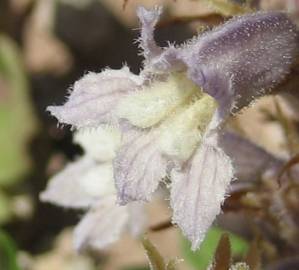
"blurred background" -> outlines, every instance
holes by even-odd
[[[126,236],[107,250],[78,255],[74,252],[72,244],[72,228],[80,219],[83,213],[64,209],[40,202],[38,196],[45,187],[49,178],[63,168],[66,163],[75,159],[82,151],[79,146],[72,143],[72,133],[68,127],[58,128],[56,120],[45,111],[48,105],[61,104],[65,101],[67,90],[75,81],[89,71],[100,72],[104,67],[119,68],[125,63],[137,74],[141,66],[142,59],[139,55],[136,41],[139,26],[135,14],[136,6],[141,5],[148,7],[163,3],[165,11],[156,32],[156,39],[161,46],[166,45],[168,41],[181,43],[195,34],[220,23],[233,15],[243,13],[245,1],[171,0],[38,0],[0,0],[0,270],[92,270],[96,269],[111,270],[136,270],[149,269],[144,251],[139,241]],[[223,230],[229,230],[234,258],[241,258],[256,239],[260,240],[258,250],[264,253],[259,255],[270,269],[299,269],[298,256],[298,243],[294,243],[298,236],[298,223],[293,223],[292,234],[282,237],[278,236],[289,233],[290,228],[272,224],[273,217],[267,218],[273,183],[266,182],[258,175],[255,180],[261,182],[262,189],[236,193],[231,199],[225,212],[208,234],[201,250],[196,253],[189,252],[189,243],[182,237],[177,229],[157,225],[167,222],[171,214],[166,202],[158,199],[147,207],[149,215],[149,236],[165,258],[184,258],[177,269],[194,269],[203,270],[208,266]],[[288,147],[290,137],[295,146],[291,150],[298,150],[298,112],[281,97],[269,97],[261,100],[253,107],[231,120],[230,127],[269,151],[273,156],[287,162],[293,154]],[[260,9],[290,9],[286,2],[276,0],[259,3]],[[294,205],[298,202],[298,183],[293,191]],[[292,14],[296,20],[299,14],[293,5]],[[253,217],[258,214],[261,220],[253,223]],[[294,207],[295,214],[298,219],[298,207]],[[272,225],[269,235],[263,234]],[[251,6],[256,6],[258,1],[251,1]],[[264,224],[263,231],[259,225]]]

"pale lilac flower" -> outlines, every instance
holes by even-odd
[[[284,78],[288,71],[297,50],[297,35],[295,27],[285,15],[279,12],[257,13],[235,18],[221,26],[189,41],[178,47],[171,45],[162,49],[155,44],[153,32],[162,10],[158,8],[148,11],[141,7],[137,13],[142,25],[140,43],[145,58],[144,68],[139,75],[133,75],[126,66],[120,70],[106,70],[100,73],[89,73],[75,84],[67,102],[62,106],[52,106],[47,109],[61,122],[72,125],[76,128],[87,127],[96,127],[102,124],[110,124],[118,126],[122,133],[122,141],[113,163],[114,176],[119,204],[126,204],[131,201],[140,200],[147,201],[158,187],[160,180],[168,176],[171,181],[170,203],[173,210],[173,223],[177,224],[192,243],[192,248],[196,249],[203,239],[205,233],[221,210],[221,205],[226,195],[229,184],[233,178],[233,169],[230,159],[219,146],[218,140],[220,128],[231,112],[236,112],[258,97],[267,93]]]
[[[78,131],[74,137],[74,142],[82,146],[85,152],[84,156],[80,158],[76,161],[67,165],[66,168],[56,175],[51,179],[46,190],[42,193],[40,197],[42,201],[50,202],[63,207],[86,210],[87,214],[82,219],[75,229],[74,236],[74,245],[77,250],[81,250],[87,248],[100,249],[105,247],[119,239],[122,233],[127,230],[135,236],[141,233],[144,228],[144,212],[142,204],[135,202],[129,204],[125,206],[118,206],[116,203],[116,192],[113,177],[112,160],[119,145],[120,141],[120,134],[116,129],[99,127],[94,129],[83,129]]]

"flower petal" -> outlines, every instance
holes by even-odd
[[[43,202],[48,202],[65,207],[76,208],[87,208],[97,200],[102,197],[108,194],[115,194],[115,189],[113,179],[112,163],[101,164],[97,164],[88,157],[84,157],[66,166],[64,170],[54,176],[50,181],[45,191],[41,193],[40,198]]]
[[[98,162],[112,161],[115,156],[117,150],[120,145],[121,137],[120,131],[117,128],[108,126],[101,126],[96,128],[86,128],[80,129],[75,133],[73,141],[83,147],[87,155],[90,156]]]
[[[61,106],[50,106],[46,109],[62,123],[73,125],[77,128],[86,127],[97,127],[98,125],[112,121],[115,117],[113,110],[121,98],[130,91],[134,90],[142,84],[142,78],[131,73],[127,67],[124,67],[119,70],[114,70],[108,69],[100,73],[89,73],[74,84],[74,88],[65,104]]]
[[[201,141],[217,107],[216,101],[210,96],[205,94],[196,101],[189,104],[179,112],[177,112],[170,118],[166,122],[161,128],[162,131],[159,140],[159,146],[162,153],[167,156],[177,161],[184,162],[190,158]]]
[[[229,112],[229,109],[236,111],[247,105],[255,98],[264,94],[280,82],[288,72],[294,58],[298,51],[298,37],[296,28],[293,23],[289,20],[285,14],[278,12],[269,12],[267,13],[258,13],[237,17],[212,31],[206,33],[188,44],[178,52],[178,57],[186,64],[190,78],[218,101],[220,105],[225,113]]]
[[[119,239],[122,233],[125,229],[127,224],[128,218],[128,212],[127,206],[117,206],[115,200],[115,196],[109,196],[99,201],[83,218],[80,222],[75,229],[74,234],[74,244],[76,249],[80,251],[88,248],[97,249],[101,249],[111,244]]]
[[[141,35],[139,39],[139,44],[143,52],[143,56],[145,57],[144,70],[141,71],[141,74],[151,77],[152,74],[167,73],[171,71],[179,71],[184,70],[184,65],[181,60],[177,59],[177,50],[175,45],[169,45],[169,47],[163,48],[159,47],[156,43],[154,37],[154,33],[155,27],[161,15],[162,11],[162,7],[156,7],[153,9],[148,10],[143,7],[139,7],[137,10],[137,16],[138,16],[142,26],[141,29]]]
[[[145,231],[146,221],[146,216],[144,204],[140,202],[132,202],[127,205],[128,213],[129,211],[129,216],[128,229],[132,236],[137,236],[144,232]]]
[[[185,103],[196,93],[200,94],[200,89],[188,78],[187,78],[185,73],[175,73],[168,76],[165,81],[153,81],[148,87],[144,87],[143,90],[130,94],[121,101],[117,107],[117,114],[119,118],[124,118],[130,121],[131,124],[143,128],[147,128],[159,123],[173,112],[175,108]]]
[[[194,155],[192,160],[187,163],[185,168],[181,171],[173,171],[171,177],[172,181],[171,196],[171,205],[173,209],[173,222],[177,224],[182,230],[184,234],[192,243],[192,250],[198,248],[203,239],[206,232],[211,225],[215,218],[221,212],[221,205],[224,199],[227,188],[233,176],[232,167],[230,160],[222,150],[212,145],[203,144]]]
[[[155,57],[161,53],[162,49],[156,45],[156,43],[154,39],[154,29],[159,19],[162,12],[162,7],[155,7],[154,9],[148,10],[143,7],[139,7],[137,10],[137,15],[139,19],[142,26],[141,29],[140,46],[142,49],[146,60],[150,60],[150,59]]]
[[[118,193],[118,203],[123,205],[131,201],[139,200],[148,201],[152,192],[156,190],[160,181],[166,174],[166,160],[161,155],[156,142],[157,133],[154,131],[148,132],[146,131],[132,130],[125,135],[124,144],[118,153],[114,161],[114,175],[116,186]]]

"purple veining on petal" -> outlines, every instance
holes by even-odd
[[[192,249],[195,250],[200,245],[207,230],[211,225],[215,218],[221,212],[221,205],[224,199],[229,184],[233,177],[231,162],[224,152],[215,146],[203,144],[196,152],[193,157],[182,170],[176,170],[172,171],[171,205],[173,209],[173,222],[177,224],[186,236],[192,243]]]
[[[116,186],[118,193],[118,203],[125,204],[131,201],[139,200],[148,201],[151,195],[157,188],[160,181],[166,174],[166,160],[161,155],[156,142],[156,136],[155,132],[139,131],[133,130],[125,134],[124,144],[119,151],[114,161],[114,174]]]
[[[111,196],[104,198],[91,208],[89,212],[85,215],[78,225],[76,226],[74,234],[74,244],[75,248],[79,251],[84,250],[89,248],[98,249],[103,248],[119,239],[120,235],[126,228],[129,217],[127,206],[120,206],[116,205],[115,200],[115,196]]]
[[[80,80],[75,83],[74,88],[65,104],[61,106],[49,106],[48,110],[62,123],[70,124],[78,128],[90,126],[97,126],[100,124],[110,122],[116,117],[114,114],[114,109],[118,102],[123,97],[130,91],[136,90],[140,86],[142,82],[141,78],[129,72],[128,68],[125,67],[120,70],[106,70],[100,73],[90,73],[86,75]]]

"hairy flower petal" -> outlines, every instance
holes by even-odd
[[[100,73],[89,73],[75,83],[72,91],[66,103],[61,106],[50,106],[46,109],[62,123],[73,125],[77,128],[86,127],[96,127],[103,123],[109,123],[114,120],[115,120],[114,109],[122,97],[130,91],[132,91],[139,87],[142,83],[142,78],[131,73],[127,67],[124,67],[120,70],[114,70],[108,69]]]
[[[143,7],[139,7],[137,10],[137,15],[139,19],[142,26],[141,29],[140,46],[143,50],[143,53],[146,60],[147,61],[154,57],[158,55],[162,52],[162,49],[156,45],[156,43],[154,39],[154,29],[157,23],[162,12],[162,8],[161,7],[157,7],[153,9],[149,10],[148,10]]]
[[[217,106],[213,98],[205,94],[199,99],[191,104],[189,104],[180,112],[178,112],[164,124],[159,140],[160,151],[167,156],[183,162],[189,159],[201,141],[209,124]]]
[[[145,231],[146,223],[147,220],[145,211],[144,204],[141,202],[132,202],[127,205],[127,210],[129,214],[128,227],[128,231],[129,231],[131,235],[136,236],[140,235],[141,233]]]
[[[117,206],[115,200],[115,196],[109,196],[99,201],[83,218],[80,222],[75,229],[74,234],[74,244],[76,249],[80,251],[88,248],[97,249],[101,249],[112,243],[116,241],[120,238],[121,233],[125,230],[128,219],[128,215],[127,206]]]
[[[199,246],[203,239],[206,232],[211,225],[215,218],[221,212],[221,205],[224,199],[229,184],[233,177],[232,166],[230,160],[222,150],[212,145],[203,144],[194,155],[192,159],[188,162],[183,170],[179,171],[173,171],[171,177],[172,181],[171,198],[171,205],[173,209],[173,222],[177,224],[186,236],[192,243],[192,249],[195,250]]]
[[[159,182],[166,174],[166,160],[161,155],[156,142],[156,137],[157,135],[155,131],[150,132],[134,131],[126,133],[125,143],[120,149],[114,161],[114,175],[118,196],[118,204],[125,204],[131,201],[140,200],[147,201],[150,199],[150,195],[157,189]]]
[[[74,208],[86,208],[93,204],[98,199],[109,194],[115,194],[115,189],[113,183],[113,176],[112,165],[108,163],[102,164],[98,164],[88,157],[84,157],[68,165],[59,173],[54,176],[50,181],[45,191],[39,196],[42,201],[48,202],[65,207]]]
[[[175,73],[168,76],[165,81],[159,81],[151,83],[150,86],[146,87],[141,91],[130,94],[120,102],[117,108],[117,114],[119,118],[124,118],[130,121],[131,124],[142,128],[146,128],[155,125],[172,113],[175,108],[185,103],[190,96],[197,93],[200,94],[198,87],[182,73]]]
[[[178,53],[181,60],[187,65],[189,77],[209,94],[218,100],[222,114],[230,110],[232,105],[236,106],[233,110],[237,110],[249,104],[253,99],[263,94],[281,81],[288,72],[294,58],[298,50],[298,37],[296,29],[293,23],[289,20],[285,14],[278,12],[269,12],[265,13],[258,13],[237,17],[212,31],[208,32],[191,42]]]
[[[95,160],[99,162],[111,161],[115,156],[117,150],[120,145],[121,139],[121,135],[119,130],[113,127],[107,126],[101,126],[97,128],[86,128],[80,129],[75,133],[74,137],[73,142],[79,144],[84,150],[87,155],[91,157]]]

